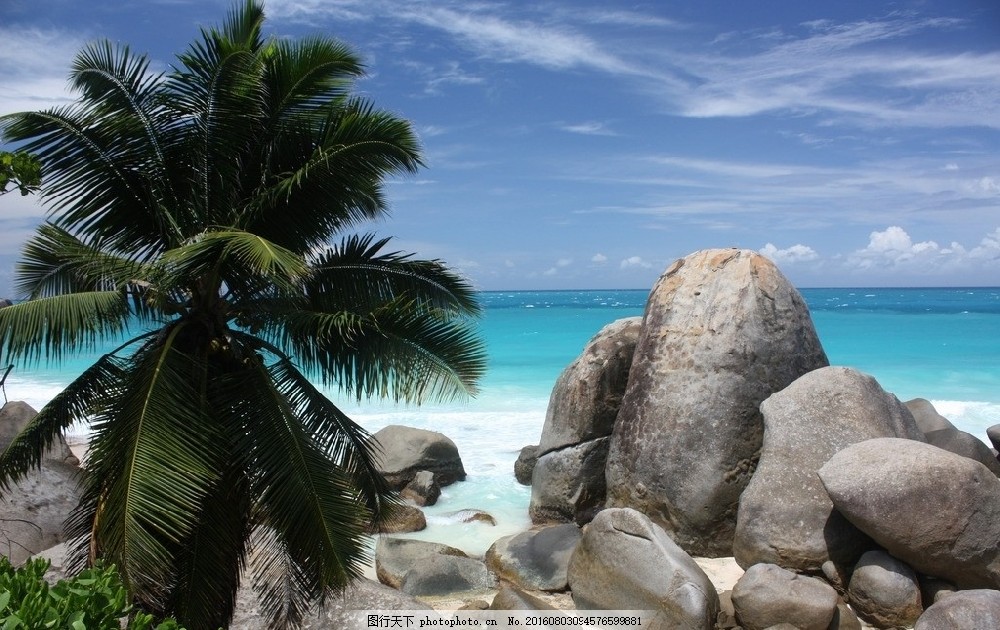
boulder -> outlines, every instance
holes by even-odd
[[[390,425],[375,433],[373,437],[380,446],[377,462],[378,469],[394,489],[400,490],[410,483],[419,471],[425,470],[433,473],[438,484],[442,487],[465,479],[466,473],[455,443],[445,435],[432,431],[399,425]]]
[[[819,579],[801,575],[772,564],[757,564],[748,568],[733,588],[732,599],[737,619],[745,630],[763,630],[782,623],[787,623],[801,630],[827,630],[837,612],[838,595],[832,587]]]
[[[916,574],[909,566],[881,550],[873,550],[862,555],[855,568],[848,589],[850,601],[858,616],[877,627],[911,626],[923,611],[920,587]]]
[[[994,475],[1000,477],[1000,464],[990,447],[972,434],[956,429],[949,429],[945,428],[925,433],[927,442],[942,449],[977,461],[989,468]]]
[[[836,611],[829,627],[832,630],[862,630],[862,624],[855,612],[845,602],[842,601],[838,602]]]
[[[18,483],[0,494],[0,554],[7,556],[15,566],[22,563],[29,557],[64,541],[63,525],[66,519],[79,503],[80,497],[78,482],[81,471],[78,461],[62,438],[57,438],[42,458],[40,468],[30,472]],[[22,401],[9,401],[0,410],[0,451],[7,448],[10,443],[38,413]]]
[[[890,553],[921,573],[949,580],[962,588],[1000,588],[1000,480],[980,463],[921,442],[894,438],[879,438],[849,446],[832,457],[819,471],[820,478],[838,511]]]
[[[571,555],[581,538],[580,529],[573,523],[545,527],[498,539],[485,553],[485,564],[500,579],[511,583],[523,589],[545,591],[565,591],[568,587],[568,566]]]
[[[532,488],[530,515],[534,523],[561,522],[587,523],[605,503],[605,469],[609,440],[627,383],[629,371],[642,321],[636,317],[618,320],[606,326],[588,342],[583,351],[560,375],[551,394],[531,482]]]
[[[945,580],[929,576],[921,576],[920,581],[922,603],[927,608],[941,599],[959,591],[953,584]]]
[[[603,437],[577,445],[546,453],[539,458],[535,465],[529,507],[529,515],[533,523],[572,522],[582,525],[590,521],[596,512],[603,508],[606,499],[605,482],[605,473],[610,437]]]
[[[442,596],[471,591],[479,591],[491,588],[497,583],[482,561],[467,557],[439,554],[426,557],[418,564],[409,569],[403,577],[399,587],[402,592],[415,596]]]
[[[993,449],[998,450],[998,444],[1000,444],[1000,424],[990,426],[986,431],[987,436],[993,446]]]
[[[989,589],[975,589],[960,591],[944,598],[927,608],[914,625],[914,630],[953,630],[990,629],[1000,628],[1000,591]]]
[[[442,514],[441,516],[447,517],[456,522],[467,523],[483,523],[489,526],[495,526],[497,523],[495,518],[487,512],[476,509],[464,509]]]
[[[601,511],[587,527],[570,560],[568,578],[573,600],[578,609],[652,610],[654,616],[649,626],[665,630],[677,628],[712,630],[720,608],[719,597],[712,583],[696,562],[673,541],[663,529],[642,513],[630,508],[614,508]]]
[[[927,433],[943,429],[956,429],[956,427],[946,418],[939,414],[931,402],[922,398],[916,398],[905,402],[906,407],[909,409],[921,431]]]
[[[424,530],[427,526],[426,517],[420,508],[406,504],[397,504],[392,509],[392,514],[389,519],[383,522],[381,528],[377,532],[372,530],[372,533],[388,534],[401,533],[407,533]]]
[[[515,462],[514,467],[515,478],[517,482],[523,485],[531,485],[534,468],[538,457],[538,445],[529,445],[522,448]]]
[[[538,597],[510,584],[502,583],[500,588],[489,607],[490,610],[556,610],[556,607],[549,604]]]
[[[467,557],[466,553],[459,549],[439,543],[382,536],[377,540],[375,554],[375,567],[377,579],[382,583],[397,589],[401,586],[403,578],[410,569],[437,555],[447,555],[459,557]]]
[[[873,377],[845,367],[823,367],[800,377],[786,388],[768,397],[761,405],[765,430],[759,464],[740,501],[733,551],[738,563],[745,568],[757,563],[770,563],[804,573],[819,573],[824,562],[831,560],[839,566],[852,566],[864,551],[874,547],[873,542],[836,511],[816,473],[834,454],[851,444],[877,437],[899,437],[923,441],[924,437],[907,408],[893,395],[884,391]]]
[[[763,436],[763,420],[758,407],[762,401],[802,375],[828,364],[803,298],[770,260],[752,251],[732,249],[700,251],[672,264],[656,283],[648,301],[626,388],[612,436],[606,471],[608,507],[631,506],[655,519],[688,553],[703,556],[731,556],[739,500],[756,467]]]
[[[432,472],[426,470],[417,472],[413,479],[400,491],[400,495],[405,499],[410,500],[418,506],[423,506],[434,505],[437,501],[441,493],[441,489],[436,481]]]
[[[639,317],[617,320],[605,326],[588,342],[583,351],[559,376],[551,393],[539,445],[539,455],[595,439],[611,435],[628,379],[631,364],[642,321]]]

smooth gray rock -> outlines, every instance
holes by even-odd
[[[522,589],[510,584],[502,583],[500,588],[489,607],[490,610],[556,610],[556,608],[538,597],[529,593]]]
[[[29,557],[64,541],[64,521],[79,503],[78,481],[82,473],[77,459],[61,437],[57,439],[43,456],[40,468],[30,472],[18,483],[0,494],[0,555],[6,555],[15,566],[22,563]],[[19,401],[9,401],[0,410],[0,451],[7,448],[10,443],[36,416],[37,412],[26,403]]]
[[[919,583],[915,573],[909,566],[881,550],[868,551],[860,557],[852,576],[848,590],[850,602],[860,618],[878,627],[909,626],[913,624],[923,611],[922,601]]]
[[[946,418],[939,414],[931,402],[922,398],[916,398],[905,402],[905,404],[912,414],[917,424],[925,434],[934,431],[945,429],[956,429],[956,427]]]
[[[434,505],[440,496],[441,492],[440,486],[436,481],[432,472],[424,470],[425,471],[418,471],[414,477],[400,492],[401,497],[411,501],[418,506],[425,506]]]
[[[997,450],[1000,443],[1000,424],[996,424],[986,429],[987,436],[993,446],[993,449]]]
[[[531,485],[534,468],[538,458],[538,453],[539,449],[538,445],[529,445],[522,448],[514,465],[514,472],[516,481],[523,485]]]
[[[610,508],[600,512],[587,527],[570,560],[568,579],[574,603],[578,609],[618,609],[655,611],[655,617],[648,626],[655,629],[713,629],[720,606],[719,597],[712,583],[697,563],[672,540],[665,531],[646,516],[631,508]]]
[[[942,599],[926,609],[914,626],[914,630],[972,630],[1000,628],[1000,591],[989,589],[974,589],[957,592]]]
[[[403,578],[410,569],[437,555],[447,555],[461,557],[467,557],[466,553],[459,549],[439,543],[383,536],[377,540],[375,554],[375,562],[376,576],[380,582],[396,589],[400,588]]]
[[[493,526],[497,525],[495,517],[485,511],[477,509],[464,509],[440,514],[440,516],[447,517],[457,522],[468,523],[481,523],[488,526]]]
[[[375,433],[373,437],[380,446],[380,452],[377,458],[378,469],[394,489],[400,490],[410,483],[419,471],[425,470],[433,473],[438,484],[443,487],[465,479],[466,473],[456,445],[451,439],[441,433],[400,425],[390,425]]]
[[[933,445],[948,451],[977,461],[989,468],[994,475],[1000,477],[1000,463],[990,448],[978,438],[971,434],[957,429],[941,429],[926,433],[927,442]]]
[[[895,438],[879,438],[855,444],[837,453],[819,471],[819,476],[838,511],[892,555],[907,563],[917,572],[949,580],[963,588],[1000,587],[1000,480],[982,464],[925,443]]]
[[[403,577],[399,588],[404,593],[415,596],[440,596],[492,588],[497,583],[482,561],[471,558],[451,555],[431,555],[410,569]]]
[[[607,464],[608,507],[631,506],[655,519],[687,552],[703,556],[731,556],[739,499],[756,467],[764,431],[759,403],[804,374],[828,364],[803,298],[772,262],[754,251],[732,249],[699,251],[672,264],[655,284],[648,302],[625,393],[614,429]]]
[[[782,623],[788,623],[801,630],[827,630],[837,611],[838,597],[836,592],[831,586],[816,578],[800,575],[772,564],[756,564],[747,569],[734,586],[732,593],[732,599],[737,619],[745,630],[763,630]]]
[[[499,579],[509,582],[523,589],[545,591],[565,591],[568,587],[568,567],[570,558],[582,535],[580,529],[574,524],[565,524],[545,527],[498,539],[487,551],[484,559],[487,566]]]
[[[574,522],[581,525],[590,521],[595,513],[604,507],[606,498],[605,473],[610,437],[604,437],[544,454],[536,461],[531,487],[531,498],[529,504],[529,515],[533,523]]]
[[[626,388],[630,368],[642,321],[639,317],[617,320],[605,326],[588,342],[583,351],[559,376],[551,393],[539,445],[539,455],[610,435]]]
[[[818,573],[828,560],[842,566],[852,566],[864,551],[874,547],[873,542],[836,511],[816,473],[835,453],[852,444],[877,437],[898,437],[923,441],[924,437],[907,408],[893,395],[884,391],[874,378],[847,367],[824,367],[803,375],[783,390],[768,397],[761,405],[765,429],[759,465],[740,500],[733,550],[737,562],[745,568],[758,563],[770,563],[804,573]]]

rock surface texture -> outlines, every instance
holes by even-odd
[[[962,588],[1000,588],[1000,480],[980,463],[921,442],[892,438],[879,438],[849,446],[832,457],[819,471],[820,478],[838,511],[892,555],[908,564],[919,573],[948,580]]]
[[[456,445],[449,437],[437,432],[399,425],[389,425],[375,433],[373,437],[380,444],[381,452],[377,460],[378,469],[394,489],[401,490],[414,479],[419,471],[428,471],[433,473],[435,481],[442,487],[465,479],[466,473]]]
[[[802,375],[828,364],[802,296],[768,259],[752,251],[730,249],[699,251],[670,265],[655,285],[648,301],[625,393],[612,436],[607,464],[608,507],[634,507],[667,529],[682,548],[697,556],[731,556],[739,499],[756,466],[763,435],[763,421],[758,408],[761,402]]]
[[[659,630],[678,629],[713,629],[720,606],[719,597],[709,578],[690,556],[674,543],[664,530],[638,511],[627,508],[613,508],[601,511],[588,526],[570,560],[568,579],[574,603],[578,609],[618,609],[655,611],[655,618],[648,627]]]
[[[838,596],[833,588],[821,580],[797,574],[772,564],[756,564],[749,568],[735,585],[731,596],[737,619],[745,630],[762,630],[783,624],[803,630],[827,630],[837,613]]]
[[[991,629],[1000,628],[1000,591],[985,589],[975,589],[958,592],[945,598],[926,609],[914,626],[914,630],[952,630]]]
[[[872,377],[845,367],[825,367],[806,374],[781,391],[772,395],[761,404],[765,430],[759,465],[740,501],[733,554],[744,569],[756,563],[771,563],[799,572],[820,573],[824,562],[831,560],[837,565],[852,567],[864,551],[873,547],[873,542],[836,511],[816,473],[835,453],[852,444],[877,437],[898,437],[923,441],[924,437],[907,408],[893,395],[885,392]]]
[[[80,496],[77,486],[80,472],[79,461],[60,437],[43,456],[40,468],[31,472],[8,491],[3,492],[0,501],[0,555],[8,556],[13,564],[18,565],[34,554],[64,542],[63,523],[79,502]],[[0,451],[6,449],[15,436],[38,414],[25,402],[9,401],[0,410]]]
[[[609,441],[627,383],[629,371],[641,325],[641,317],[617,320],[606,326],[588,342],[583,351],[560,375],[551,394],[531,480],[532,494],[529,510],[533,522],[588,522],[606,500],[605,470]]]
[[[561,524],[524,532],[497,540],[485,554],[485,564],[500,579],[514,584],[523,589],[545,591],[563,591],[568,589],[568,566],[571,555],[581,538],[580,528],[573,524]]]
[[[911,626],[923,611],[920,587],[915,573],[909,566],[883,551],[877,550],[864,553],[854,570],[848,591],[851,603],[861,618],[877,627]]]

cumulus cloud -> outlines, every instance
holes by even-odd
[[[786,264],[812,261],[819,258],[818,253],[812,248],[808,246],[800,244],[796,244],[784,249],[780,249],[771,243],[768,243],[758,252],[779,264]]]
[[[950,271],[980,267],[985,263],[993,264],[1000,259],[1000,227],[986,235],[977,246],[969,249],[957,242],[952,242],[947,246],[942,246],[932,240],[914,242],[910,235],[900,226],[891,226],[884,230],[872,232],[869,237],[869,243],[864,249],[856,250],[847,259],[848,266],[863,270],[874,269],[894,269],[929,272]]]
[[[597,253],[591,258],[591,262],[599,264],[605,263],[609,259],[605,255],[601,253]]]
[[[653,266],[638,256],[632,256],[621,261],[620,266],[621,269],[638,268],[648,269]]]

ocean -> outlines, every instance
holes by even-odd
[[[406,536],[449,543],[477,556],[497,538],[527,529],[530,488],[516,484],[512,466],[522,446],[538,443],[551,388],[559,374],[580,352],[589,339],[609,321],[642,314],[648,292],[637,290],[587,291],[523,291],[485,292],[480,295],[486,311],[480,326],[489,350],[489,370],[475,400],[413,408],[382,404],[342,404],[352,418],[373,433],[388,424],[402,424],[442,432],[456,442],[468,474],[467,480],[444,488],[437,505],[425,508],[429,528]],[[986,440],[985,429],[1000,422],[1000,288],[801,289],[831,364],[852,367],[875,377],[881,385],[904,401],[917,397],[930,399],[940,413],[962,429]],[[100,354],[96,351],[56,365],[17,366],[6,381],[6,395],[12,400],[24,400],[38,410]],[[478,508],[491,514],[498,524],[462,523],[456,512]]]

